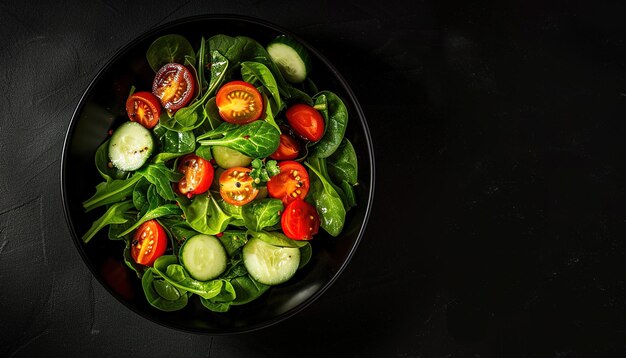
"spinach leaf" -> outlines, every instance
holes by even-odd
[[[315,175],[310,175],[310,188],[306,199],[315,206],[321,220],[320,226],[326,230],[332,236],[338,236],[341,232],[345,221],[346,211],[342,200],[335,188],[330,182],[328,178],[323,175],[320,171],[320,166],[317,162],[317,168],[312,165],[308,161],[304,163]],[[316,162],[314,159],[312,162]]]
[[[199,195],[190,200],[184,197],[179,197],[178,200],[180,207],[183,211],[187,222],[192,229],[203,234],[214,235],[224,231],[232,218],[225,213],[211,195]]]
[[[307,242],[307,245],[300,247],[300,261],[298,269],[300,269],[304,267],[310,260],[312,256],[312,248],[311,244]]]
[[[278,109],[282,108],[282,103],[277,83],[270,70],[262,63],[246,61],[241,63],[241,73],[243,80],[256,86],[262,85],[271,95]]]
[[[230,257],[233,257],[236,252],[242,247],[244,246],[247,241],[247,235],[246,231],[238,230],[228,230],[223,232],[223,235],[220,236],[219,239]]]
[[[230,72],[238,68],[241,62],[246,61],[258,62],[266,66],[272,73],[277,83],[279,91],[284,98],[289,98],[290,94],[286,89],[288,85],[282,74],[267,52],[264,46],[263,46],[253,39],[248,37],[243,36],[231,37],[223,34],[219,34],[208,39],[209,47],[211,51],[216,50],[225,56],[232,65]]]
[[[142,281],[142,286],[146,297],[150,305],[160,310],[170,312],[179,310],[185,307],[188,302],[188,293],[179,293],[177,299],[173,300],[168,299],[176,296],[168,291],[170,291],[177,288],[172,286],[171,288],[166,286],[164,279],[157,274],[155,275],[154,269],[150,268],[143,274]],[[155,282],[163,282],[156,285],[160,287],[158,292],[155,288]],[[167,298],[160,295],[159,291],[166,294]]]
[[[348,112],[343,102],[338,96],[331,92],[327,91],[321,91],[316,97],[316,105],[323,102],[325,100],[327,104],[327,109],[320,111],[325,119],[326,123],[324,136],[310,149],[309,154],[311,157],[326,158],[335,152],[341,143],[344,136],[348,121]]]
[[[180,35],[172,34],[158,37],[150,46],[147,51],[146,56],[148,62],[151,68],[156,72],[164,65],[168,63],[176,63],[183,64],[186,56],[191,57],[195,63],[195,54],[192,46],[186,38]]]
[[[356,206],[356,199],[355,195],[354,190],[351,184],[344,180],[343,179],[340,186],[343,191],[345,198],[344,204],[347,210],[351,209],[351,208]]]
[[[230,216],[234,219],[243,219],[242,212],[242,206],[238,206],[230,204],[224,200],[218,192],[212,192],[212,195],[215,199],[220,207],[224,212],[226,214]]]
[[[354,185],[357,184],[358,169],[358,165],[356,153],[350,141],[345,137],[335,152],[327,158],[328,173],[331,179],[336,183],[342,183],[344,180],[350,184]]]
[[[208,299],[201,298],[200,300],[203,306],[212,311],[217,312],[226,312],[229,310],[231,303],[235,298],[236,294],[232,284],[228,281],[224,281],[220,293],[212,298]]]
[[[163,198],[162,196],[158,194],[156,187],[154,184],[150,184],[149,189],[148,187],[147,193],[148,205],[146,211],[155,209],[168,203],[169,201]]]
[[[313,106],[314,102],[311,97],[305,92],[291,85],[287,87],[287,88],[290,94],[291,99],[292,103],[304,103],[308,105]],[[318,92],[313,92],[316,93]]]
[[[283,234],[279,232],[273,231],[269,232],[265,231],[253,232],[255,231],[248,231],[249,235],[253,238],[256,238],[274,246],[283,247],[299,248],[308,244],[308,242],[299,240],[293,240],[289,238]]]
[[[114,179],[108,182],[102,182],[96,186],[96,193],[90,198],[83,202],[83,206],[86,212],[88,212],[98,207],[123,201],[128,197],[132,195],[134,186],[141,178],[141,175],[136,174],[127,179]]]
[[[121,237],[131,232],[141,225],[147,221],[161,217],[166,216],[172,216],[181,215],[182,212],[178,206],[174,204],[166,204],[153,209],[148,211],[136,222],[126,230],[119,234],[118,237]]]
[[[230,282],[234,289],[236,296],[231,305],[242,305],[250,302],[256,299],[261,296],[264,292],[268,290],[270,286],[262,284],[255,280],[248,275],[232,278]]]
[[[207,89],[208,85],[205,77],[206,63],[206,42],[203,36],[201,39],[200,47],[198,51],[198,57],[197,55],[198,63],[197,71],[198,79],[198,85],[199,83],[198,92],[198,96],[202,96],[203,92]]]
[[[275,127],[279,132],[280,134],[281,132],[280,128],[276,122],[275,118],[274,113],[278,113],[280,111],[278,109],[274,110],[273,107],[277,106],[272,103],[274,102],[270,100],[265,93],[262,93],[263,100],[265,105],[264,112],[263,120]]]
[[[120,235],[135,223],[137,215],[132,212],[127,212],[122,216],[128,220],[123,223],[115,224],[113,223],[109,225],[108,236],[109,240],[116,240],[129,239],[131,235]]]
[[[243,261],[241,257],[239,257],[235,260],[231,260],[229,268],[220,276],[222,279],[229,280],[234,279],[232,278],[243,276],[248,274],[248,272]]]
[[[195,150],[195,136],[192,131],[178,131],[170,130],[160,125],[159,125],[153,130],[159,141],[161,150],[153,159],[153,162],[158,163],[167,161],[192,152]]]
[[[141,210],[145,205],[149,205],[147,196],[147,192],[151,184],[147,179],[141,178],[138,183],[134,187],[132,193],[132,197],[134,205],[137,210]]]
[[[106,140],[104,143],[99,146],[95,154],[95,164],[98,171],[102,177],[107,183],[113,179],[121,179],[125,178],[128,174],[128,172],[125,172],[117,168],[111,164],[108,154],[108,148],[110,140]]]
[[[159,195],[168,200],[175,200],[176,196],[173,191],[172,187],[170,183],[179,181],[182,177],[182,174],[176,171],[170,169],[162,163],[154,163],[156,164],[151,164],[137,171],[137,174],[139,174],[146,178],[151,184],[154,184]]]
[[[262,121],[256,121],[242,125],[237,125],[229,123],[224,123],[214,130],[208,132],[204,135],[198,137],[200,145],[216,145],[228,147],[238,151],[252,158],[264,158],[275,152],[279,145],[280,134],[278,130],[266,122]],[[203,138],[215,138],[206,140]]]
[[[216,103],[216,97],[211,97],[213,98],[209,99],[204,109],[207,118],[210,125],[210,130],[216,129],[220,125],[224,122],[219,114],[219,110]]]
[[[82,237],[83,242],[88,243],[95,234],[107,225],[114,224],[121,224],[127,222],[127,218],[124,214],[130,209],[134,207],[133,202],[130,200],[126,201],[113,204],[99,219],[94,222],[90,228]]]
[[[258,199],[242,206],[242,214],[245,226],[252,231],[260,231],[265,228],[275,225],[280,222],[281,214],[284,208],[281,200],[277,199],[266,198],[264,199]]]
[[[156,260],[154,264],[154,270],[169,283],[180,290],[184,290],[198,295],[206,299],[214,297],[220,293],[223,284],[223,280],[200,281],[196,280],[189,276],[182,265],[178,264],[178,260],[176,256],[172,255],[163,255]]]

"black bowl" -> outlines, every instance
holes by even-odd
[[[118,300],[141,316],[168,327],[194,332],[212,334],[225,334],[249,331],[265,327],[291,316],[309,305],[333,283],[348,263],[364,233],[372,202],[374,185],[374,160],[372,144],[364,115],[354,95],[346,82],[332,65],[318,52],[296,36],[279,27],[257,19],[228,15],[188,17],[156,28],[139,37],[123,48],[104,66],[87,88],[76,109],[67,131],[63,151],[61,171],[62,194],[66,219],[75,244],[86,264],[100,283]],[[332,238],[322,235],[313,240],[313,256],[309,264],[287,283],[273,287],[259,299],[247,305],[233,307],[228,313],[214,313],[205,309],[194,297],[185,309],[175,312],[162,312],[150,306],[144,296],[140,282],[122,262],[122,243],[108,240],[104,230],[86,245],[80,238],[103,211],[85,213],[81,203],[94,193],[96,184],[101,181],[94,164],[94,154],[97,148],[107,137],[107,132],[114,122],[126,119],[124,104],[132,84],[140,88],[149,88],[154,75],[145,58],[146,49],[158,37],[169,33],[185,35],[196,47],[202,35],[206,38],[219,33],[250,36],[261,43],[267,43],[279,34],[287,34],[299,40],[309,49],[312,58],[313,72],[312,76],[319,88],[334,91],[343,99],[348,109],[350,117],[346,135],[354,145],[359,161],[359,184],[356,191],[358,206],[349,212],[344,230],[340,237]]]

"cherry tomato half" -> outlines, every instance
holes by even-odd
[[[295,104],[286,111],[286,117],[289,124],[297,134],[307,140],[315,142],[321,139],[324,133],[325,124],[322,115],[314,108],[305,104]]]
[[[216,97],[216,103],[220,115],[224,121],[236,124],[245,124],[259,119],[263,111],[263,103],[262,98],[258,90],[252,85],[243,81],[232,81],[222,86],[218,91]]]
[[[320,226],[320,219],[316,210],[313,206],[301,199],[296,199],[287,206],[281,217],[281,224],[284,234],[288,237],[295,240],[308,240],[312,239],[313,235],[317,234]]]
[[[185,176],[178,182],[178,191],[190,198],[194,195],[200,194],[206,192],[211,185],[214,175],[214,167],[206,160],[193,154],[189,154],[180,159],[177,170]]]
[[[131,121],[137,122],[148,129],[155,127],[159,120],[161,112],[161,106],[158,99],[152,93],[145,91],[133,93],[127,100],[126,103],[126,111]]]
[[[168,238],[164,230],[156,220],[149,220],[141,225],[134,234],[132,243],[131,244],[131,255],[136,263],[147,266],[151,266],[157,258],[163,255],[167,247]]]
[[[252,169],[241,167],[234,167],[224,171],[221,175],[219,180],[220,192],[221,196],[227,203],[238,206],[242,206],[251,201],[256,197],[259,191],[253,184],[254,180],[249,174]]]
[[[185,106],[190,102],[195,93],[196,84],[195,79],[191,72],[183,65],[176,63],[168,63],[161,68],[156,74],[153,83],[152,92],[160,101],[162,105],[170,114]]]
[[[310,183],[309,182],[309,176],[304,166],[297,162],[293,161],[285,161],[277,163],[280,169],[280,173],[270,178],[267,184],[268,193],[270,197],[280,199],[283,201],[284,205],[287,205],[298,198],[304,199],[308,192]]]
[[[280,142],[279,146],[275,152],[269,157],[276,160],[289,160],[296,159],[300,152],[300,145],[296,139],[284,133],[280,135]]]

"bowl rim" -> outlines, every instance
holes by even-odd
[[[271,22],[254,17],[235,14],[223,13],[225,14],[206,14],[182,17],[151,28],[132,39],[120,48],[101,65],[82,94],[71,117],[65,133],[60,164],[60,186],[64,217],[74,244],[81,257],[83,262],[88,268],[91,274],[114,298],[140,317],[167,328],[194,334],[215,336],[230,335],[250,332],[269,327],[285,320],[301,312],[315,301],[330,288],[343,272],[351,260],[365,233],[372,209],[375,189],[375,153],[369,128],[363,111],[353,91],[345,79],[328,59],[316,49],[293,32]],[[70,213],[67,191],[67,163],[70,144],[76,123],[89,97],[99,81],[112,66],[117,61],[133,47],[150,37],[169,28],[180,26],[188,23],[214,20],[221,20],[241,22],[268,28],[277,32],[290,36],[299,42],[309,51],[319,58],[332,73],[345,91],[363,130],[363,136],[368,153],[368,163],[370,167],[369,180],[369,187],[363,220],[356,235],[356,239],[347,254],[346,258],[329,281],[304,301],[295,307],[267,320],[248,326],[219,331],[210,331],[182,326],[168,321],[162,320],[155,316],[146,314],[129,303],[110,287],[99,274],[86,253],[82,241],[76,231]]]

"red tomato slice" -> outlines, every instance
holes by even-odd
[[[160,101],[162,105],[170,114],[187,105],[191,100],[195,93],[196,84],[195,79],[191,72],[183,65],[176,63],[170,63],[163,66],[156,74],[153,83],[152,92]]]
[[[131,248],[131,255],[136,263],[147,266],[152,266],[155,260],[159,257],[163,255],[167,247],[168,237],[161,225],[155,220],[151,220],[144,223],[138,228],[133,237]]]
[[[186,195],[190,198],[194,195],[200,194],[206,192],[211,185],[214,175],[214,168],[207,160],[193,154],[189,154],[179,160],[178,168],[178,172],[184,174],[183,178],[178,182],[178,189],[180,193]]]
[[[146,91],[133,93],[127,100],[126,103],[126,111],[131,121],[137,122],[148,129],[155,127],[159,120],[161,112],[161,106],[158,99],[151,93]]]
[[[309,180],[309,176],[304,166],[297,162],[293,161],[284,161],[277,163],[280,169],[280,173],[270,178],[267,184],[268,194],[273,198],[281,199],[285,206],[298,198],[303,199],[305,198],[308,192],[310,183]]]
[[[309,240],[313,238],[313,235],[317,234],[320,226],[320,218],[315,208],[311,205],[303,200],[298,198],[290,203],[286,208],[281,218],[281,224],[284,234],[288,237],[295,240]]]
[[[324,134],[325,125],[324,120],[320,113],[314,108],[305,104],[295,104],[288,109],[285,114],[289,124],[297,134],[307,140],[315,142],[321,139]]]
[[[300,145],[296,139],[284,133],[280,135],[280,142],[279,146],[275,152],[269,157],[276,160],[289,160],[296,159],[300,152]]]
[[[234,167],[224,171],[221,175],[219,180],[220,192],[221,196],[227,203],[238,206],[242,206],[251,201],[258,195],[259,190],[253,185],[254,179],[249,174],[252,169],[241,167]]]
[[[216,103],[220,115],[224,121],[236,124],[245,124],[259,119],[263,112],[263,103],[262,98],[258,90],[252,85],[243,81],[232,81],[222,86],[218,91],[216,97]]]

